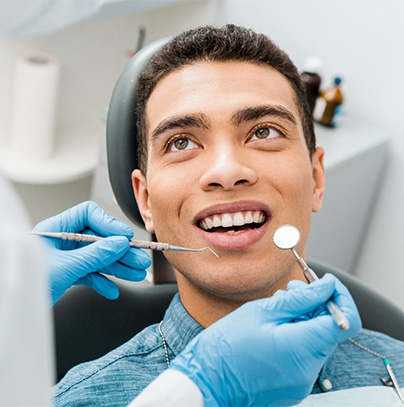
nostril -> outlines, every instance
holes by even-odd
[[[241,180],[236,181],[234,185],[245,184],[245,183],[249,183],[247,180],[243,179]]]
[[[225,187],[226,189],[230,187],[231,188],[240,185],[247,185],[251,183],[249,181],[245,179],[240,179],[242,180],[238,180],[231,184],[213,182],[209,183],[209,186],[212,187]]]
[[[247,180],[243,179],[241,180],[237,180],[232,186],[247,184],[250,183]],[[220,183],[213,183],[213,182],[209,184],[212,187],[219,187],[224,186]]]
[[[230,190],[236,187],[252,185],[257,181],[257,175],[254,169],[250,168],[247,166],[224,162],[223,165],[214,165],[209,167],[201,177],[199,182],[202,188],[212,189],[221,188],[225,190]]]

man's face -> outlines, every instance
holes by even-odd
[[[293,224],[301,231],[302,239],[297,251],[303,255],[309,231],[311,212],[320,209],[324,186],[323,151],[319,148],[310,160],[292,87],[280,73],[270,67],[244,62],[200,62],[182,68],[169,74],[158,83],[146,105],[146,121],[148,142],[147,181],[137,169],[132,175],[136,197],[148,231],[156,233],[159,241],[192,248],[210,247],[219,255],[217,259],[208,250],[200,253],[168,252],[167,257],[181,275],[180,279],[210,294],[231,300],[246,300],[272,294],[276,289],[283,288],[291,278],[303,278],[291,251],[283,252],[274,246],[272,239],[275,230],[282,224]]]

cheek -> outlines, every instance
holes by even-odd
[[[278,188],[281,192],[282,196],[289,201],[295,201],[295,203],[303,206],[307,204],[311,207],[312,193],[314,185],[311,166],[304,161],[288,160],[288,165],[286,166],[280,167],[278,179],[279,179]]]
[[[190,180],[186,173],[165,170],[158,172],[158,177],[154,176],[154,171],[150,171],[148,175],[148,182],[149,200],[154,224],[155,232],[159,240],[166,239],[172,234],[178,232],[178,222],[182,207],[190,190]]]

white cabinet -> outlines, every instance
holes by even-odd
[[[323,207],[320,212],[313,214],[312,227],[307,248],[307,257],[321,260],[350,272],[354,273],[364,240],[368,229],[388,158],[388,137],[384,129],[348,115],[343,118],[340,128],[331,129],[316,125],[317,145],[325,147],[326,188],[323,203]]]

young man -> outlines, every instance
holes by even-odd
[[[204,27],[184,33],[170,41],[153,59],[139,81],[139,148],[140,169],[133,171],[133,185],[138,205],[148,231],[155,233],[159,240],[181,246],[200,247],[209,246],[218,254],[218,258],[207,252],[196,254],[169,252],[167,257],[176,270],[179,293],[173,300],[161,325],[148,328],[129,342],[103,358],[72,370],[58,386],[56,405],[79,405],[85,398],[98,405],[112,405],[114,398],[121,402],[133,397],[166,367],[173,358],[202,330],[249,301],[272,296],[277,290],[285,290],[291,280],[305,280],[292,254],[277,249],[272,242],[274,231],[283,224],[292,224],[300,230],[302,238],[296,250],[304,256],[310,225],[311,213],[320,210],[324,188],[323,148],[315,146],[315,137],[298,71],[289,58],[266,37],[246,29],[230,25],[222,28]],[[327,361],[312,389],[313,393],[364,386],[377,386],[386,374],[382,361],[351,342],[343,342]],[[364,331],[354,338],[362,345],[390,359],[402,384],[404,377],[404,344],[380,334]]]

